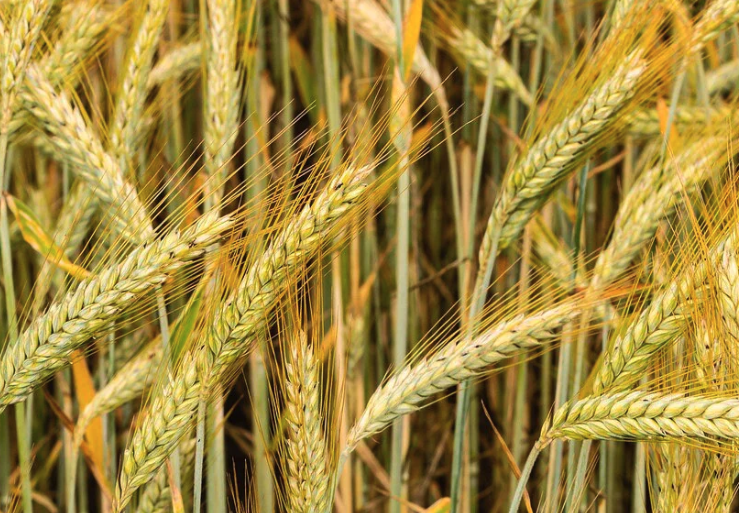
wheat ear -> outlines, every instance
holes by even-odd
[[[375,0],[352,0],[348,2],[344,0],[329,1],[337,16],[344,20],[351,17],[353,29],[362,37],[390,58],[394,60],[397,50],[397,45],[395,27],[394,23],[384,8]],[[412,65],[413,71],[434,91],[441,89],[442,85],[441,77],[435,67],[431,63],[420,45],[415,50]]]
[[[708,179],[722,163],[721,157],[726,157],[725,142],[720,137],[709,137],[697,141],[673,159],[667,159],[664,166],[657,165],[643,172],[630,189],[620,207],[613,225],[613,232],[609,244],[599,255],[594,268],[591,286],[596,287],[600,284],[609,283],[622,274],[640,251],[654,236],[661,221],[671,215],[677,205],[698,186]]]
[[[186,353],[175,374],[153,398],[140,427],[134,432],[125,455],[116,493],[115,510],[119,511],[127,505],[136,489],[151,478],[185,434],[189,420],[195,416],[199,398],[224,380],[229,368],[236,362],[250,353],[254,336],[267,326],[271,310],[283,291],[288,279],[295,279],[302,266],[315,255],[335,225],[360,198],[366,189],[365,181],[373,168],[349,166],[332,179],[315,199],[285,225],[278,236],[250,267],[232,295],[217,308],[213,322],[205,338],[207,346],[196,348]]]
[[[328,182],[311,203],[305,207],[285,225],[278,236],[250,267],[234,293],[222,306],[217,313],[206,340],[207,346],[201,354],[204,368],[210,368],[210,382],[215,383],[228,368],[252,348],[246,343],[266,325],[267,315],[283,290],[288,278],[294,279],[295,275],[307,261],[315,255],[334,227],[336,221],[343,217],[360,200],[367,188],[366,180],[373,168],[369,166],[359,167],[349,166]]]
[[[480,73],[487,74],[494,51],[469,30],[452,26],[445,36],[447,43],[454,51],[460,57]],[[496,54],[495,59],[495,83],[496,87],[514,92],[525,105],[529,106],[533,105],[533,97],[519,75],[505,59]]]
[[[287,445],[286,464],[289,511],[296,513],[322,512],[328,500],[327,492],[330,479],[327,466],[328,456],[323,430],[320,399],[321,395],[318,367],[318,363],[304,333],[302,331],[290,348],[291,357],[285,366],[285,417],[287,428]]]
[[[505,26],[512,28],[521,24],[530,12],[537,0],[501,0],[498,5],[497,14],[499,18]]]
[[[641,391],[628,391],[609,394],[592,396],[581,400],[565,403],[555,414],[550,427],[546,426],[541,436],[545,440],[564,438],[575,440],[609,440],[664,441],[673,439],[692,440],[736,440],[739,436],[739,399],[732,399]]]
[[[656,507],[656,512],[665,513],[673,511],[679,511],[684,507],[682,493],[685,483],[689,482],[691,471],[690,465],[695,464],[689,447],[678,444],[670,444],[664,452],[664,461],[666,468],[659,469],[656,475],[659,487],[659,492]]]
[[[638,52],[630,55],[604,83],[598,87],[569,115],[529,149],[521,161],[514,166],[506,178],[489,220],[479,253],[479,262],[486,262],[496,239],[498,250],[504,249],[516,239],[533,214],[547,199],[556,186],[566,177],[591,143],[616,119],[619,112],[633,95],[637,82],[646,69],[645,63]]]
[[[712,248],[706,258],[686,268],[677,279],[666,285],[662,291],[653,298],[651,302],[628,327],[625,332],[617,336],[612,346],[603,356],[600,369],[596,374],[593,385],[593,391],[597,394],[609,388],[622,390],[629,387],[639,380],[646,370],[652,355],[672,340],[682,329],[684,316],[690,313],[684,311],[681,301],[693,297],[693,292],[704,285],[710,271],[724,252],[736,247],[735,238],[733,233],[720,241]]]
[[[0,363],[0,411],[7,405],[21,401],[54,372],[69,364],[74,351],[83,347],[86,342],[102,331],[134,301],[163,283],[168,276],[191,260],[203,254],[205,248],[214,243],[232,223],[228,218],[218,218],[214,215],[206,215],[185,231],[174,230],[160,239],[136,248],[120,263],[103,269],[100,273],[79,283],[77,287],[35,320],[13,345],[7,348]]]
[[[186,44],[173,49],[163,56],[152,68],[147,81],[147,88],[150,89],[160,85],[169,80],[183,76],[190,72],[198,69],[201,65],[203,46],[202,42],[197,42]]]
[[[720,310],[724,325],[735,343],[739,338],[739,267],[737,263],[737,253],[734,247],[728,246],[724,249],[718,268],[717,277],[717,284],[720,301]]]
[[[722,105],[714,108],[696,107],[685,106],[676,108],[673,122],[673,126],[678,130],[685,129],[694,129],[700,126],[714,125],[722,120],[728,119],[733,110],[729,106]],[[657,111],[653,109],[644,109],[636,111],[628,116],[627,120],[629,133],[635,136],[650,137],[659,136],[662,132]]]
[[[72,10],[70,23],[52,49],[38,64],[43,74],[56,88],[76,76],[75,67],[83,61],[113,20],[113,16],[98,4],[92,4],[85,1],[63,6]]]
[[[56,43],[54,47],[38,64],[42,75],[46,77],[55,88],[63,84],[73,88],[79,75],[76,71],[76,67],[87,55],[100,36],[112,21],[112,16],[108,15],[99,5],[89,5],[85,2],[83,6],[81,2],[71,7],[70,24]],[[12,110],[16,113],[9,125],[9,134],[13,135],[20,130],[32,125],[28,113],[23,109],[22,96],[14,99],[15,104]],[[24,80],[18,87],[26,87]]]
[[[611,31],[617,31],[623,27],[624,23],[634,6],[634,0],[615,0],[610,20],[611,24]]]
[[[149,483],[144,489],[141,495],[138,505],[136,509],[136,513],[166,513],[172,510],[171,505],[171,490],[169,486],[169,481],[166,469],[162,468],[157,474],[156,478]],[[193,438],[181,444],[180,450],[183,491],[187,482],[187,476],[192,477],[192,473],[194,466],[196,443],[196,439]]]
[[[220,205],[223,187],[228,176],[228,163],[232,156],[233,148],[238,126],[239,98],[239,77],[236,54],[237,30],[236,31],[237,15],[236,3],[230,0],[207,0],[208,28],[205,89],[204,136],[205,166],[209,179],[205,194],[216,208]]]
[[[0,129],[7,134],[10,127],[10,122],[16,109],[16,98],[23,80],[24,72],[30,60],[38,38],[44,25],[45,20],[53,3],[49,0],[28,0],[16,8],[9,30],[4,30],[2,35],[3,65],[2,76],[0,80],[0,118],[2,125]]]
[[[74,443],[76,447],[80,444],[88,426],[95,418],[111,411],[139,397],[155,380],[162,361],[162,351],[161,340],[158,336],[121,368],[105,386],[98,391],[79,416],[74,431]]]
[[[201,386],[198,377],[198,369],[192,353],[187,352],[178,366],[176,377],[170,377],[160,392],[155,396],[141,423],[134,432],[124,453],[120,474],[116,489],[113,510],[117,512],[122,511],[131,499],[136,490],[154,478],[166,459],[179,444],[192,427],[201,395]]]
[[[129,239],[138,241],[151,239],[154,234],[153,229],[134,187],[125,180],[122,172],[115,159],[104,150],[99,140],[86,124],[80,112],[74,108],[64,92],[55,92],[53,87],[35,66],[29,66],[27,76],[27,86],[22,91],[24,104],[39,122],[50,137],[49,141],[55,150],[72,164],[72,168],[90,187],[101,200],[115,207],[113,218],[117,229]]]
[[[110,147],[113,154],[120,162],[121,168],[128,169],[122,163],[130,163],[138,151],[136,141],[146,97],[148,76],[152,65],[152,61],[162,29],[167,16],[169,0],[147,0],[145,10],[136,34],[130,45],[129,53],[126,59],[124,75],[117,97],[114,119],[110,132]]]
[[[561,240],[556,237],[551,230],[538,215],[530,225],[530,230],[532,239],[533,247],[551,275],[560,285],[570,291],[576,288],[585,288],[587,285],[587,279],[580,272],[576,275],[574,284],[572,278],[572,271],[573,267],[572,256],[568,253]]]
[[[437,353],[405,367],[392,374],[385,384],[374,392],[368,401],[364,411],[350,432],[347,443],[348,450],[352,450],[360,441],[384,429],[400,416],[417,410],[432,396],[481,373],[492,364],[544,345],[556,338],[555,331],[578,314],[581,309],[576,303],[568,302],[532,315],[520,315],[510,320],[502,322],[468,342],[463,341],[447,345]]]
[[[725,91],[731,91],[736,87],[739,80],[739,60],[735,59],[724,64],[715,69],[711,70],[706,73],[706,88],[709,93],[713,94]]]
[[[739,21],[739,1],[735,0],[715,0],[703,10],[700,18],[695,25],[694,33],[691,48],[692,51],[697,52],[707,43],[718,37],[720,33]]]

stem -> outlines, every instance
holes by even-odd
[[[2,269],[5,288],[6,311],[8,326],[8,344],[12,345],[16,342],[18,334],[18,324],[16,312],[16,299],[14,283],[7,202],[4,197],[0,201],[0,251],[2,255]],[[27,434],[25,404],[21,402],[16,405],[15,409],[16,425],[21,484],[23,509],[24,513],[33,513],[32,498],[30,448],[31,442]],[[0,184],[4,193],[8,190],[10,178],[6,173],[8,138],[8,133],[4,129],[0,137]]]
[[[485,95],[477,142],[477,147],[473,177],[473,186],[469,216],[470,221],[465,257],[471,260],[474,246],[474,220],[476,215],[484,154],[491,111],[494,98],[496,69],[495,62],[499,51],[497,47],[492,51],[487,74]],[[454,447],[452,467],[451,494],[451,512],[456,513],[459,507],[460,491],[464,444],[468,411],[472,402],[472,395],[471,384],[469,380],[461,384],[458,389],[459,395],[455,416]],[[483,308],[497,253],[497,243],[498,236],[496,235],[488,260],[479,271],[483,272],[481,281],[478,273],[478,282],[475,286],[470,313],[468,318],[467,329],[468,341],[474,336],[475,326],[479,314]],[[462,290],[462,295],[466,295],[466,290]]]
[[[326,4],[321,20],[321,55],[323,67],[323,77],[325,82],[324,101],[328,119],[329,137],[330,164],[332,172],[340,166],[342,158],[341,127],[340,78],[339,79],[337,36],[335,13],[331,4]],[[346,471],[336,475],[337,484],[341,490],[342,507],[351,511],[351,464]],[[330,296],[334,301],[336,295],[340,295],[342,283],[339,265],[341,256],[337,253],[333,255],[331,280],[325,283]],[[345,408],[341,408],[342,414],[339,429],[339,438],[345,438],[348,427],[345,422]],[[339,402],[344,403],[346,396],[342,393]],[[343,390],[346,383],[342,380],[340,382]],[[329,497],[333,498],[335,494],[335,488]],[[336,320],[336,310],[331,313]]]
[[[585,212],[585,206],[587,194],[587,182],[590,166],[588,162],[582,169],[579,179],[579,187],[576,222],[573,235],[573,244],[574,250],[572,276],[572,284],[575,285],[578,272],[579,258],[581,250],[581,237]],[[578,390],[581,384],[585,361],[585,351],[587,335],[588,314],[584,313],[580,320],[580,327],[578,335],[575,358],[575,366],[572,390]],[[577,476],[572,475],[569,479],[570,483],[565,509],[569,510],[580,486],[574,486],[578,482],[573,479]],[[571,442],[571,449],[568,455],[568,469],[575,468],[576,443]]]
[[[291,76],[289,46],[289,33],[290,29],[289,24],[289,9],[288,0],[277,0],[278,4],[278,17],[280,40],[280,56],[282,87],[283,102],[281,115],[282,119],[282,151],[284,152],[285,164],[284,168],[285,172],[289,172],[292,167],[292,149],[293,131],[292,127],[293,119],[292,87]]]
[[[520,478],[511,502],[509,513],[517,513],[522,499],[526,489],[526,484],[527,484],[537,459],[545,445],[541,440],[538,440],[533,447],[521,472]]]
[[[258,502],[261,511],[268,512],[274,510],[272,475],[269,460],[270,434],[269,387],[265,366],[262,356],[262,350],[257,350],[252,353],[249,360],[250,384],[252,397],[253,419],[254,456],[257,486],[259,493]]]
[[[396,308],[393,347],[393,366],[400,369],[405,361],[408,350],[409,264],[410,238],[410,173],[407,156],[402,156],[400,165],[405,169],[399,177],[398,186],[397,231],[398,245],[396,255]],[[404,418],[402,417],[393,422],[391,445],[391,494],[395,497],[401,497],[403,485],[402,467],[404,448]],[[390,511],[396,513],[400,511],[401,503],[397,501],[392,501]]]
[[[205,400],[201,398],[198,404],[198,415],[196,429],[196,445],[193,494],[193,513],[200,513],[202,500],[202,488],[203,460],[205,436],[205,425],[206,405]]]
[[[167,309],[163,289],[158,288],[156,294],[158,317],[161,335],[163,350],[168,371],[172,371],[172,363],[170,351],[170,334]],[[170,457],[170,461],[172,465],[174,481],[176,486],[181,490],[180,473],[180,456],[179,449],[175,449]]]
[[[455,513],[459,501],[462,457],[464,445],[464,436],[467,411],[471,402],[470,381],[468,380],[460,384],[458,391],[459,395],[455,416],[454,448],[453,453],[451,491],[451,512]],[[486,296],[486,292],[490,282],[498,250],[499,232],[495,232],[491,244],[491,250],[482,273],[478,275],[478,282],[475,287],[468,327],[467,339],[471,340],[474,335],[474,324],[479,313],[483,308]]]
[[[686,74],[687,62],[683,61],[681,64],[681,69],[673,85],[673,89],[671,93],[671,102],[661,149],[661,165],[663,164],[665,158],[672,126],[676,113],[677,106],[682,87]]]

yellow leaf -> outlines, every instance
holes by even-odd
[[[429,508],[425,509],[425,513],[448,513],[451,508],[451,499],[447,497],[438,500],[433,504]]]
[[[185,509],[183,500],[181,492],[177,486],[172,465],[169,459],[167,459],[166,464],[169,485],[171,494],[172,508],[173,513],[184,513]]]
[[[83,268],[73,263],[67,258],[62,249],[57,246],[43,228],[31,209],[19,200],[8,194],[4,194],[4,198],[8,207],[14,215],[21,233],[25,241],[35,250],[43,256],[50,262],[68,273],[78,279],[83,279],[89,276],[89,272]]]
[[[94,386],[92,377],[83,354],[79,351],[72,352],[72,371],[75,388],[75,393],[79,404],[80,412],[91,402],[96,393]],[[93,462],[100,472],[104,473],[104,463],[103,459],[104,447],[102,420],[98,417],[90,423],[85,432],[85,437],[91,450],[91,455]]]
[[[421,28],[421,24],[423,15],[423,0],[411,0],[411,4],[409,8],[408,12],[404,21],[403,34],[403,61],[404,65],[403,74],[404,81],[408,80],[411,71],[415,53],[419,40]]]

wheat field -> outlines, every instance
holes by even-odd
[[[739,512],[739,234],[739,175],[735,172],[739,93],[739,0],[7,0],[0,2],[0,457],[0,513],[217,513],[250,511],[270,513],[685,512]]]

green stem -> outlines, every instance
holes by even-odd
[[[207,455],[208,472],[206,473],[207,491],[207,512],[212,513],[225,513],[227,509],[226,468],[224,424],[224,396],[220,390],[214,394],[213,400],[209,401],[206,419],[208,430],[209,449]]]
[[[494,98],[496,69],[495,62],[498,51],[494,47],[488,67],[485,95],[477,142],[473,179],[473,185],[470,210],[469,214],[470,224],[465,253],[466,258],[471,259],[474,247],[475,219],[476,215],[488,127]],[[455,513],[459,508],[461,478],[464,446],[467,418],[467,414],[472,402],[472,391],[470,381],[460,384],[455,416],[454,449],[452,466],[451,495],[451,512]],[[482,280],[476,283],[467,325],[468,339],[473,338],[478,315],[482,310],[497,255],[497,237],[488,258],[488,262],[482,263],[484,267]],[[467,292],[461,291],[462,295]]]
[[[511,505],[509,509],[509,513],[516,513],[519,511],[519,507],[524,495],[529,478],[539,455],[544,447],[544,445],[539,439],[535,444],[531,451],[523,468],[515,492],[511,501]]]
[[[205,399],[202,396],[198,403],[198,412],[196,428],[196,442],[195,463],[194,476],[193,501],[192,505],[193,513],[200,513],[201,509],[202,497],[203,460],[205,439],[205,427],[206,405]]]
[[[410,174],[408,158],[404,153],[404,148],[398,147],[400,162],[401,174],[398,180],[398,199],[396,214],[397,246],[396,251],[396,290],[395,319],[393,345],[393,366],[400,369],[405,361],[408,349],[409,267],[410,235]],[[404,483],[403,468],[405,419],[401,417],[393,422],[391,433],[391,460],[390,464],[391,496],[397,500],[390,501],[390,513],[401,513],[401,502],[396,498],[404,498]],[[391,4],[395,23],[397,47],[397,61],[396,72],[402,79],[404,67],[402,22],[403,17],[401,0],[392,0]],[[400,121],[404,123],[410,121],[404,119]]]
[[[258,502],[261,511],[270,512],[274,510],[273,486],[271,470],[269,462],[270,430],[269,387],[265,366],[260,349],[251,354],[249,361],[250,381],[252,400],[253,418],[254,424],[252,428],[254,443],[254,455],[257,485],[259,493]]]
[[[673,88],[671,94],[671,102],[661,149],[661,165],[663,164],[665,159],[671,131],[675,116],[678,103],[686,73],[687,64],[684,60],[681,64],[681,69],[673,85]]]
[[[292,155],[291,157],[293,134],[292,126],[293,120],[292,85],[291,76],[289,46],[289,16],[290,12],[288,2],[288,0],[278,0],[278,17],[280,40],[280,56],[282,87],[282,97],[283,102],[281,115],[282,119],[282,150],[284,153],[285,164],[284,168],[288,173],[292,166]]]
[[[18,335],[18,324],[16,312],[16,302],[9,231],[8,209],[6,201],[4,197],[0,201],[0,250],[2,254],[2,270],[5,289],[6,311],[8,326],[8,345],[14,344]],[[31,468],[30,453],[31,441],[28,436],[26,425],[25,403],[18,403],[15,408],[17,445],[19,457],[23,509],[24,513],[33,513],[32,501]],[[8,140],[7,132],[3,131],[0,137],[0,182],[3,192],[8,191],[9,181],[9,176],[6,172]]]
[[[401,167],[405,169],[399,177],[398,186],[397,230],[396,275],[396,309],[393,348],[393,366],[400,369],[405,361],[408,349],[409,270],[410,232],[410,173],[407,156],[402,156],[401,161]],[[391,445],[391,494],[395,497],[401,497],[403,485],[403,452],[404,420],[402,417],[393,422]],[[396,513],[400,511],[401,503],[397,501],[392,501],[390,511]]]
[[[572,284],[575,285],[577,279],[583,224],[584,219],[587,193],[587,183],[590,166],[588,162],[582,169],[579,179],[579,190],[576,221],[573,236],[573,244],[574,252],[573,257]],[[578,334],[575,358],[575,367],[573,379],[572,390],[578,390],[581,385],[582,377],[584,372],[587,332],[588,314],[583,314],[580,321],[580,329]],[[565,509],[569,510],[573,501],[576,500],[577,494],[580,487],[576,486],[575,475],[572,475],[569,480],[568,493]],[[571,449],[568,454],[568,469],[575,469],[576,444],[571,442]]]

